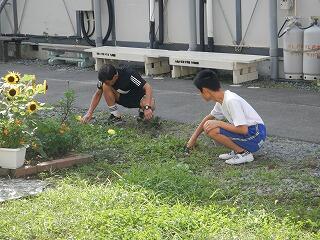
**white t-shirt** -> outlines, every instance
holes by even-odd
[[[261,118],[258,114],[253,108],[253,107],[237,94],[227,90],[224,94],[224,99],[222,104],[216,103],[214,108],[211,112],[211,115],[215,117],[216,119],[221,120],[225,118],[232,124],[235,126],[244,125],[250,126],[258,124],[265,124]]]

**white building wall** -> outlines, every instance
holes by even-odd
[[[85,3],[90,6],[92,0],[18,0],[18,17],[20,22],[20,33],[36,35],[65,36],[74,36],[76,33],[76,14],[75,10],[81,7]],[[116,35],[117,41],[149,43],[149,0],[115,0]],[[244,46],[269,48],[269,0],[258,0],[257,8],[253,15],[251,24],[248,26],[250,17],[256,0],[242,0],[242,31],[243,37],[247,29],[247,34],[244,40]],[[165,0],[165,43],[180,43],[187,44],[189,41],[189,13],[187,0]],[[229,46],[233,45],[236,35],[236,17],[235,0],[220,0],[223,10],[221,8],[217,0],[214,0],[214,32],[215,44]],[[320,16],[320,0],[297,0],[297,6],[296,11],[298,16],[307,17],[314,15]],[[5,12],[1,13],[1,29],[2,33],[13,33]],[[105,0],[101,0],[102,6],[102,20],[104,28],[102,33],[106,32],[108,25],[108,16]],[[289,11],[278,9],[278,27],[280,28],[284,20],[285,16],[294,14],[295,10]],[[12,5],[8,5],[6,8],[12,26],[13,23],[12,12]],[[231,35],[227,27],[223,12],[231,29]],[[66,3],[68,11],[65,9],[64,1]],[[282,47],[281,39],[278,46]],[[156,8],[156,21],[158,15]],[[306,26],[308,21],[303,21]]]
[[[115,10],[116,31],[117,41],[140,42],[148,42],[149,36],[149,0],[115,0],[115,6],[116,12]],[[106,11],[103,11],[105,17],[106,15]],[[106,29],[108,25],[105,25]]]
[[[235,40],[236,34],[236,19],[235,12],[236,14],[235,5],[235,0],[222,0],[220,1],[221,5],[217,2],[219,1],[214,1],[213,8],[214,8],[213,12],[214,24],[214,40],[216,45],[233,45]],[[231,31],[231,35],[230,32],[228,28],[229,25]]]

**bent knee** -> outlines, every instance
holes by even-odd
[[[220,128],[215,128],[209,131],[205,131],[206,135],[211,136],[212,137],[217,135],[220,134]]]

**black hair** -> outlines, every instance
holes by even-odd
[[[111,81],[114,76],[115,75],[117,74],[117,70],[116,69],[113,65],[109,64],[105,64],[99,69],[98,74],[98,78],[100,82]]]
[[[207,69],[199,72],[194,79],[194,84],[202,93],[203,88],[207,88],[213,91],[218,91],[221,87],[217,74],[214,71]]]

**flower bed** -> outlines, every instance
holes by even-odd
[[[33,75],[24,75],[22,76],[18,73],[10,72],[1,79],[3,80],[0,84],[0,131],[0,150],[10,152],[0,154],[0,167],[10,169],[16,169],[22,167],[22,165],[29,166],[36,166],[37,171],[41,168],[42,162],[47,162],[52,160],[64,158],[74,154],[74,150],[80,141],[78,127],[80,124],[72,110],[75,99],[74,92],[70,90],[66,91],[63,98],[54,106],[49,107],[44,103],[39,102],[36,97],[40,94],[45,94],[48,89],[46,81],[41,84],[36,84],[36,77]],[[48,117],[44,114],[40,114],[42,110],[50,110],[55,115]],[[11,153],[12,152],[19,157],[18,161]],[[47,163],[43,165],[51,165]]]

